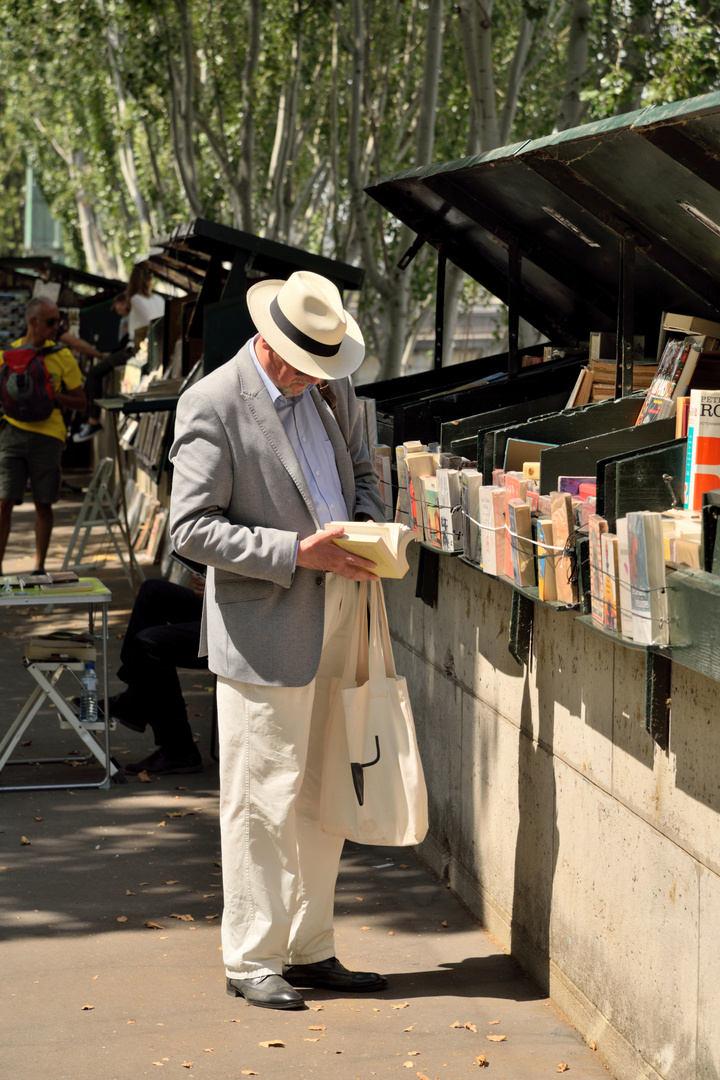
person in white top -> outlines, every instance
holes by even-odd
[[[152,292],[152,272],[148,262],[142,262],[135,265],[131,273],[128,285],[127,294],[130,304],[130,310],[128,326],[128,332],[131,343],[137,343],[135,336],[137,332],[147,328],[151,320],[164,315],[164,298]]]

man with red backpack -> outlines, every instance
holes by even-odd
[[[59,328],[59,309],[49,298],[35,297],[26,305],[27,327],[25,336],[0,355],[0,399],[4,413],[0,428],[0,570],[10,531],[13,508],[22,502],[28,478],[35,506],[36,572],[43,572],[54,521],[53,505],[59,498],[61,479],[61,457],[65,442],[66,430],[62,409],[84,411],[86,404],[80,368],[69,349],[56,344]]]

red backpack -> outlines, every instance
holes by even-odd
[[[2,353],[3,362],[0,368],[0,403],[7,417],[24,422],[38,422],[48,418],[56,406],[54,380],[45,363],[44,356],[61,350],[65,346],[56,344],[39,348],[32,345],[23,345],[7,349]]]

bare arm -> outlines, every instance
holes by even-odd
[[[67,331],[59,335],[59,340],[69,348],[74,351],[87,356],[97,359],[103,355],[96,347],[82,339],[74,336]]]
[[[57,403],[61,408],[80,412],[84,412],[87,407],[87,401],[86,396],[81,386],[71,390],[66,389],[61,392],[56,392],[55,399]]]

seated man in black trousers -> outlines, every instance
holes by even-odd
[[[201,757],[193,738],[176,668],[207,669],[207,658],[198,656],[201,616],[205,583],[203,577],[193,574],[193,588],[188,588],[160,579],[146,580],[141,586],[134,605],[121,651],[121,665],[117,676],[128,685],[126,690],[110,698],[110,715],[127,728],[142,734],[149,724],[153,731],[157,749],[142,760],[124,766],[126,773],[137,774],[144,771],[151,775],[200,772],[203,768]]]

